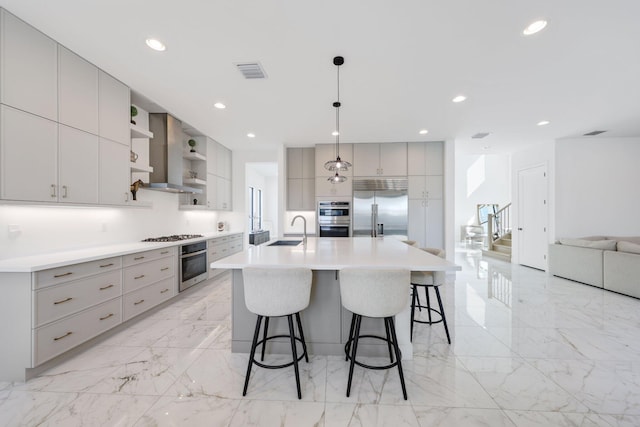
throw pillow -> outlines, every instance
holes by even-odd
[[[623,241],[619,241],[617,244],[617,250],[621,252],[627,252],[629,253],[640,254],[640,244],[636,244],[631,242]]]
[[[586,247],[589,248],[605,250],[616,250],[616,240],[603,240],[595,241],[583,239],[578,239],[566,238],[564,239],[559,239],[560,244],[572,246]]]

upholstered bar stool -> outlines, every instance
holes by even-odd
[[[444,282],[444,273],[440,272],[411,271],[412,298],[411,309],[411,337],[412,339],[414,323],[432,324],[443,323],[449,345],[451,342],[447,324],[446,317],[439,290],[439,288]],[[415,310],[417,307],[421,311],[422,307],[427,310],[428,320],[419,320],[415,318]],[[422,248],[420,249],[437,256],[444,258],[445,254],[444,250],[435,248]],[[432,308],[430,302],[429,289],[433,289],[437,298],[439,309]],[[419,298],[418,291],[420,287],[424,288],[426,300],[426,305],[422,305]],[[437,318],[433,320],[432,313],[437,314]]]
[[[310,269],[302,268],[269,268],[245,267],[243,271],[244,293],[246,307],[251,312],[257,315],[257,319],[250,354],[243,392],[244,397],[246,394],[253,364],[263,368],[273,369],[284,368],[293,365],[296,382],[298,399],[301,399],[301,393],[298,362],[304,358],[308,363],[308,355],[299,313],[309,305],[312,280],[312,273]],[[275,338],[289,338],[291,344],[292,362],[279,365],[268,365],[255,360],[255,353],[258,345],[262,345],[262,362],[264,358],[264,351],[267,341]],[[281,317],[287,315],[289,330],[289,335],[279,335],[267,336],[268,323],[269,317]],[[260,328],[263,317],[265,321],[263,339],[258,341]],[[298,357],[296,341],[302,342],[302,354]],[[295,315],[298,329],[299,337],[295,335],[295,330],[293,322],[293,315]]]
[[[360,268],[345,268],[340,271],[340,293],[343,307],[353,313],[349,337],[345,350],[350,364],[346,396],[350,396],[354,365],[370,369],[389,369],[397,366],[400,378],[404,399],[407,400],[407,395],[401,361],[401,355],[394,326],[394,316],[401,312],[407,305],[407,285],[410,281],[410,271],[403,269],[385,269],[375,270]],[[359,338],[373,338],[386,341],[389,349],[391,363],[380,366],[367,365],[356,360]],[[360,334],[362,316],[374,318],[383,318],[385,323],[386,338],[377,336]]]

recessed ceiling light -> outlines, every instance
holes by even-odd
[[[214,105],[215,108],[220,109],[225,109],[226,107],[226,105],[220,102],[216,102]]]
[[[539,122],[536,124],[539,126],[544,126],[549,124],[550,122],[546,120],[543,120]]]
[[[251,138],[255,138],[256,135],[253,133],[249,133],[248,132],[247,137]]]
[[[332,136],[338,136],[339,134],[339,132],[337,131],[333,131],[332,134]]]
[[[146,38],[146,44],[152,49],[158,51],[164,51],[166,50],[166,46],[160,41],[156,39],[152,38],[148,38],[147,40]]]
[[[428,130],[427,129],[423,129],[419,131],[419,134],[424,135],[428,133]]]
[[[532,23],[527,27],[523,30],[523,34],[526,35],[531,35],[536,33],[540,31],[546,27],[547,23],[547,21],[543,20],[539,20]]]
[[[459,95],[454,98],[451,100],[455,103],[457,103],[462,102],[466,100],[466,96],[462,95]]]

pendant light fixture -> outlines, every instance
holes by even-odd
[[[340,174],[340,171],[347,171],[352,165],[347,161],[341,160],[339,152],[339,140],[340,136],[339,119],[339,113],[341,105],[340,100],[340,87],[339,72],[340,66],[344,64],[344,58],[341,56],[337,56],[333,58],[333,63],[337,68],[337,101],[333,103],[333,106],[336,110],[336,127],[333,133],[336,139],[336,146],[335,150],[337,159],[328,161],[324,164],[325,168],[331,171],[335,171],[335,175],[328,178],[328,181],[335,184],[345,182],[348,178]]]

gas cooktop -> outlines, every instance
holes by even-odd
[[[175,235],[147,238],[141,241],[144,242],[169,242],[185,240],[190,239],[204,237],[198,234],[191,235],[193,234],[184,234],[180,235]]]

